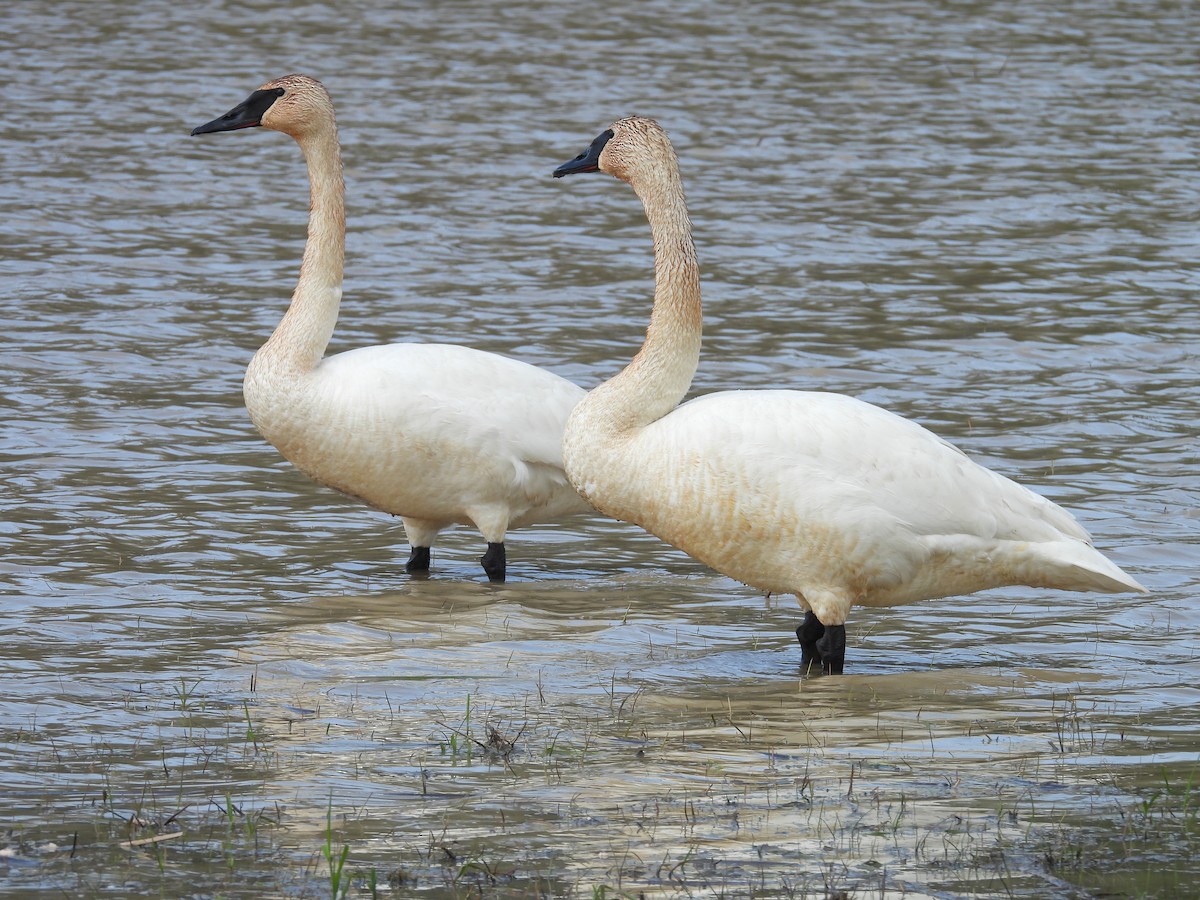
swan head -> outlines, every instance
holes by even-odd
[[[665,166],[667,170],[677,168],[677,160],[667,133],[655,119],[641,116],[631,116],[614,121],[606,130],[596,137],[585,151],[554,170],[553,178],[573,174],[599,171],[631,183],[639,174]]]
[[[237,130],[259,126],[286,133],[298,139],[310,131],[333,123],[333,106],[327,91],[319,81],[305,75],[293,74],[267,82],[250,94],[248,98],[223,115],[192,130],[191,135]]]

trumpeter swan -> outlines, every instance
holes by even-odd
[[[720,572],[764,591],[796,594],[806,614],[797,632],[805,665],[840,674],[845,664],[845,622],[853,605],[885,606],[1009,585],[1105,592],[1146,590],[1093,548],[1087,533],[1063,508],[968,459],[961,451],[920,426],[877,407],[843,395],[785,390],[728,391],[702,396],[679,407],[698,365],[702,325],[700,287],[695,249],[676,156],[664,130],[654,120],[632,116],[613,123],[581,155],[555,169],[555,177],[598,170],[628,182],[642,201],[653,237],[656,287],[649,326],[641,350],[619,374],[592,390],[570,415],[564,434],[564,463],[569,480],[599,511],[640,526]]]
[[[195,135],[261,126],[290,135],[298,142],[307,162],[311,205],[307,237],[298,281],[288,309],[272,335],[251,360],[244,379],[244,398],[252,423],[283,456],[314,480],[402,519],[412,550],[406,569],[419,574],[429,569],[431,546],[440,531],[453,523],[474,524],[488,542],[482,564],[491,581],[504,581],[506,568],[504,539],[508,528],[557,519],[590,509],[567,482],[561,464],[561,436],[566,417],[585,391],[559,376],[506,357],[453,345],[407,343],[365,347],[322,358],[335,326],[342,290],[345,243],[344,186],[339,141],[331,99],[321,83],[302,75],[291,75],[266,83],[226,114],[191,131]]]

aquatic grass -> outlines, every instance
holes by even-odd
[[[187,711],[192,699],[201,683],[201,680],[196,680],[189,686],[186,677],[180,676],[175,691],[178,703],[178,707],[180,711]]]
[[[9,843],[44,860],[42,880],[84,897],[101,894],[101,879],[79,877],[80,865],[157,893],[250,891],[297,896],[556,896],[901,897],[912,884],[957,895],[1034,897],[1071,885],[1082,893],[1112,887],[1136,897],[1183,892],[1200,858],[1197,765],[1160,767],[1137,783],[1083,765],[1099,747],[1134,749],[1138,741],[1107,726],[1095,707],[1063,695],[1038,727],[998,725],[977,745],[1010,761],[1000,770],[953,758],[945,725],[917,713],[898,723],[876,722],[874,744],[854,750],[803,737],[821,723],[779,723],[723,695],[707,703],[665,706],[646,686],[608,670],[597,676],[594,706],[575,701],[545,681],[525,695],[473,689],[449,717],[427,704],[406,708],[389,696],[326,690],[318,702],[276,697],[260,672],[254,700],[209,678],[188,693],[189,711],[208,711],[179,728],[176,687],[163,685],[163,725],[80,745],[26,727],[13,737],[50,773],[88,767],[96,799],[78,807],[68,839],[27,825]],[[299,787],[282,794],[277,786],[299,766],[325,787],[320,804]],[[1089,800],[1086,807],[1039,787],[1056,783]],[[1177,861],[1172,868],[1155,861],[1164,851]],[[979,722],[961,728],[978,738]]]
[[[250,714],[249,704],[249,700],[243,700],[243,708],[246,725],[246,740],[250,742],[254,749],[255,753],[259,752],[259,747],[256,730]]]
[[[338,900],[345,896],[350,887],[349,880],[343,881],[345,865],[350,853],[350,848],[349,844],[343,844],[339,852],[334,850],[332,821],[333,815],[333,802],[331,793],[326,815],[325,841],[321,849],[328,866],[330,893],[331,900]]]

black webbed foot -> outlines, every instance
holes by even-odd
[[[845,625],[824,626],[812,611],[807,611],[801,624],[795,631],[802,650],[802,670],[808,673],[818,666],[824,674],[843,674],[845,651]]]
[[[817,648],[817,642],[825,633],[825,627],[817,618],[813,612],[807,611],[803,621],[796,629],[796,635],[802,649],[802,669],[806,672],[821,664],[821,655]]]
[[[481,560],[482,565],[491,582],[504,582],[506,578],[506,554],[504,542],[489,542],[487,550]]]
[[[825,633],[822,638],[817,641],[817,650],[820,654],[822,663],[822,669],[825,674],[843,674],[846,642],[844,625],[825,626]]]
[[[412,546],[411,551],[411,555],[405,566],[407,573],[416,577],[420,577],[427,576],[430,568],[431,554],[431,547]]]

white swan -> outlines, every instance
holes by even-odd
[[[676,157],[665,131],[652,119],[632,116],[613,123],[583,154],[555,169],[554,176],[599,170],[628,182],[642,201],[653,234],[656,282],[653,310],[642,349],[623,371],[588,394],[569,416],[564,435],[564,462],[569,480],[599,511],[640,526],[720,572],[765,591],[796,594],[807,614],[797,632],[807,666],[819,662],[826,673],[843,671],[846,619],[853,605],[885,606],[1008,585],[1113,592],[1146,590],[1090,546],[1088,533],[1062,508],[968,459],[962,452],[920,426],[867,403],[837,394],[780,390],[730,391],[703,396],[680,406],[698,364],[702,322],[697,260]]]
[[[292,302],[272,335],[252,359],[244,379],[244,398],[252,421],[264,437],[308,477],[401,518],[412,549],[406,570],[419,574],[429,569],[430,549],[439,531],[454,523],[475,524],[489,544],[481,562],[491,581],[504,581],[506,566],[504,540],[507,529],[589,510],[567,482],[561,465],[561,435],[566,416],[585,392],[563,378],[516,360],[459,346],[409,343],[360,348],[321,359],[335,327],[342,290],[345,242],[344,187],[339,142],[331,99],[322,84],[304,75],[291,75],[266,83],[228,113],[191,131],[193,135],[261,126],[288,134],[298,142],[307,161],[311,200],[307,242]]]

